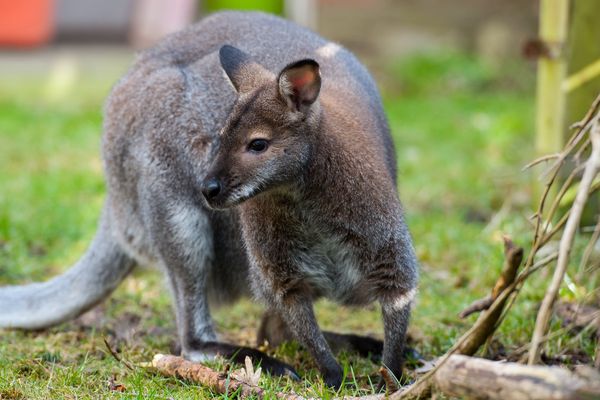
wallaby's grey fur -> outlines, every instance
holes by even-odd
[[[254,350],[218,343],[210,314],[209,303],[222,304],[248,293],[248,282],[271,309],[271,318],[279,321],[313,354],[328,385],[339,386],[343,374],[315,320],[311,302],[322,295],[346,304],[363,304],[377,300],[382,304],[385,333],[383,361],[395,374],[401,374],[403,345],[417,280],[417,263],[397,194],[394,152],[378,92],[366,69],[347,50],[283,19],[258,13],[223,12],[213,15],[142,53],[131,69],[114,88],[106,104],[103,147],[108,193],[97,236],[83,258],[67,273],[45,283],[0,289],[0,327],[34,329],[49,326],[76,316],[106,297],[136,264],[157,264],[165,270],[175,299],[178,333],[184,357],[200,361],[218,352],[239,357],[248,354],[259,357],[270,372],[294,374],[293,369]]]

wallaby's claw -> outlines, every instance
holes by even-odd
[[[260,360],[260,364],[263,369],[273,376],[281,376],[288,377],[294,381],[298,381],[301,379],[299,375],[292,366],[289,365],[274,358],[265,355],[265,357]]]

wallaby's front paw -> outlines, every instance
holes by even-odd
[[[342,383],[343,379],[343,372],[341,368],[339,368],[334,370],[326,372],[323,376],[323,379],[326,385],[336,390],[339,389]]]

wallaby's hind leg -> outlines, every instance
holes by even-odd
[[[323,331],[324,336],[332,351],[335,353],[342,351],[349,351],[358,353],[361,357],[370,358],[376,362],[381,361],[383,350],[383,341],[366,336],[351,334],[345,334],[327,331]],[[271,346],[276,347],[283,343],[294,339],[294,337],[287,327],[285,323],[277,313],[269,310],[263,316],[257,335],[257,344],[261,345],[266,341]]]
[[[178,327],[182,356],[192,361],[201,362],[212,359],[218,355],[235,362],[243,364],[246,356],[250,357],[254,363],[260,364],[263,369],[273,375],[282,376],[289,376],[295,379],[299,378],[297,372],[290,366],[255,349],[219,342],[215,333],[206,298],[206,288],[202,286],[205,281],[199,274],[189,273],[175,279],[174,296],[176,300],[176,311],[178,323]]]
[[[243,363],[246,356],[250,356],[254,363],[260,363],[263,369],[274,375],[286,375],[297,378],[297,374],[292,367],[269,356],[255,349],[218,342],[210,313],[208,301],[207,278],[211,268],[213,268],[214,255],[210,222],[208,216],[200,209],[189,206],[179,206],[179,208],[168,210],[168,214],[162,212],[156,220],[161,222],[160,228],[169,227],[159,232],[169,232],[168,235],[158,233],[160,240],[156,243],[161,252],[161,257],[172,289],[176,312],[178,333],[182,356],[192,361],[206,361],[219,355],[237,362]]]

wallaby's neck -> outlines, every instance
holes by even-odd
[[[293,215],[294,221],[303,220],[328,226],[334,231],[353,231],[362,236],[377,236],[383,231],[389,231],[389,225],[396,224],[401,212],[395,186],[377,145],[364,134],[372,127],[368,125],[363,126],[361,121],[337,110],[331,104],[322,103],[318,115],[313,115],[310,126],[305,133],[312,148],[311,154],[303,174],[298,180],[287,185],[261,194],[242,204],[242,214],[260,215],[262,219],[274,219],[287,218]]]
[[[345,110],[337,110],[335,102],[322,102],[318,123],[314,128],[314,150],[303,180],[301,198],[312,205],[312,209],[323,217],[368,234],[371,229],[378,229],[375,225],[394,221],[401,213],[399,202],[394,181],[390,174],[378,143],[372,139],[372,135],[364,134],[375,128],[369,122],[350,114]]]

